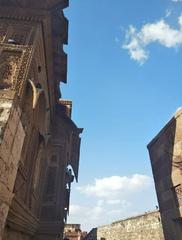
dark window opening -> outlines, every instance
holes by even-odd
[[[41,66],[38,66],[38,72],[40,73],[42,69],[41,70]]]

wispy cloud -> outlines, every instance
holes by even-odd
[[[167,18],[171,16],[172,12],[172,10],[170,9],[166,9],[165,16]]]
[[[103,200],[99,199],[99,201],[98,199],[92,207],[90,207],[87,203],[84,205],[79,205],[71,204],[70,207],[70,215],[69,220],[71,220],[71,222],[75,222],[82,223],[83,227],[88,226],[90,227],[93,226],[101,219],[105,212],[105,204]]]
[[[182,2],[182,0],[173,0],[171,1],[177,3],[178,2]]]
[[[70,208],[70,214],[69,219],[68,219],[70,223],[81,223],[83,229],[87,230],[87,231],[94,227],[108,223],[112,222],[112,221],[121,219],[123,217],[127,216],[128,213],[132,214],[132,213],[129,209],[131,205],[130,203],[124,200],[119,202],[118,202],[117,206],[111,204],[101,199],[97,199],[91,206],[88,202],[85,202],[85,205],[71,205]]]
[[[119,199],[116,199],[112,200],[107,200],[107,204],[112,205],[117,205],[121,203],[121,200]]]
[[[166,21],[167,20],[162,19],[158,21],[157,22],[144,24],[140,30],[141,31],[137,31],[137,29],[132,25],[128,27],[130,28],[126,31],[125,40],[124,45],[123,43],[122,48],[128,50],[128,52],[130,56],[130,58],[142,64],[149,58],[149,51],[147,50],[147,46],[153,43],[157,43],[167,48],[176,48],[182,45],[182,14],[181,14],[178,19],[178,23],[179,27],[178,28],[174,28],[169,25]]]
[[[77,188],[79,192],[89,195],[91,195],[108,199],[112,199],[112,200],[117,198],[117,196],[125,195],[140,191],[146,188],[150,185],[152,181],[150,177],[143,175],[135,174],[130,177],[124,176],[115,176],[104,178],[99,179],[95,179],[95,183],[91,184]]]
[[[77,192],[77,197],[79,194],[79,199],[81,199],[78,204],[72,203],[70,207],[70,216],[68,220],[73,223],[76,222],[81,223],[83,228],[89,230],[90,228],[109,223],[132,215],[142,211],[143,212],[150,209],[154,209],[154,206],[150,207],[152,198],[155,199],[155,196],[152,178],[146,175],[138,174],[134,174],[130,176],[113,176],[95,179],[92,183],[77,187],[75,189]],[[144,201],[144,204],[140,205],[141,199],[141,194],[146,197]]]

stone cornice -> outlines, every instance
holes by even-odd
[[[39,22],[43,21],[43,20],[49,13],[48,11],[44,10],[35,10],[28,8],[23,8],[12,6],[4,6],[2,7],[0,7],[0,18],[3,19],[21,20],[26,21],[32,21]],[[1,6],[1,3],[0,5]]]
[[[13,6],[23,8],[28,7],[26,8],[37,9],[45,9],[50,10],[54,8],[61,9],[68,7],[69,1],[67,0],[0,0],[0,5],[5,6]]]

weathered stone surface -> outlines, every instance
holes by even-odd
[[[18,163],[20,159],[20,154],[15,154],[13,157],[12,152],[12,150],[14,143],[17,138],[18,132],[19,131],[16,127],[13,133],[12,133],[8,125],[12,125],[12,120],[9,116],[12,109],[12,104],[7,106],[11,106],[11,108],[6,111],[6,112],[8,116],[6,116],[6,122],[3,137],[0,147],[0,198],[1,220],[2,221],[1,225],[5,226],[4,225],[12,200],[13,196],[14,196],[13,191],[14,186],[18,168]],[[23,145],[21,144],[24,139],[24,137],[22,136],[16,149],[20,149]],[[16,123],[14,122],[15,125],[20,124],[20,119],[16,119]],[[14,114],[17,111],[13,110]]]
[[[68,169],[71,164],[77,178],[79,160],[80,138],[81,129],[76,126],[67,113],[72,110],[65,109],[59,99],[59,81],[66,81],[66,58],[62,64],[59,58],[64,54],[62,45],[67,42],[67,31],[68,23],[61,9],[68,5],[68,0],[42,1],[18,1],[0,0],[0,115],[0,239],[7,240],[55,240],[62,235],[69,208],[70,187],[74,173]],[[60,63],[58,72],[54,63],[56,59]]]
[[[81,225],[79,224],[66,224],[64,230],[64,237],[65,239],[74,240],[83,240],[87,233],[86,232],[82,232],[81,227]]]
[[[4,99],[0,99],[0,145],[2,142],[3,136],[5,127],[9,117],[12,105],[12,101],[10,100]]]
[[[160,213],[157,211],[153,212],[151,212],[141,215],[134,217],[128,218],[128,219],[115,222],[109,225],[102,226],[92,230],[85,238],[84,240],[164,240],[163,232],[160,217]]]
[[[8,212],[8,210],[7,206],[3,201],[2,203],[0,199],[0,240],[2,239],[2,236],[4,232],[5,223]]]
[[[178,240],[182,240],[182,112],[180,109],[175,115],[151,142],[148,146],[150,157],[151,163],[155,184],[161,215],[164,230],[165,240],[172,240],[170,239]]]
[[[20,160],[20,156],[22,149],[25,136],[25,133],[23,128],[22,125],[21,121],[19,121],[17,128],[17,129],[14,140],[12,148],[12,155],[14,159],[17,159],[17,162],[15,162],[15,166]]]

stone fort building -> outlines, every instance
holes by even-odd
[[[91,230],[84,239],[85,240],[164,240],[163,230],[162,228],[161,219],[159,211],[152,211],[154,212],[149,212],[136,216],[131,217],[123,220],[118,221],[108,225],[100,226]]]
[[[68,22],[63,13],[63,9],[68,6],[68,0],[0,0],[0,240],[53,240],[61,238],[69,207],[70,187],[73,180],[78,178],[79,152],[80,146],[80,136],[82,129],[78,128],[71,119],[72,102],[61,99],[60,82],[66,83],[67,67],[67,56],[63,49],[63,45],[67,44]]]
[[[149,144],[148,146],[151,162],[155,184],[161,215],[165,238],[165,240],[182,240],[182,110],[179,110],[174,116],[159,133]]]
[[[82,232],[81,227],[81,225],[79,224],[66,224],[64,230],[64,239],[75,240],[83,240],[84,238],[87,234],[87,232]]]

